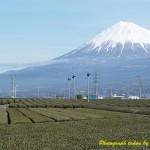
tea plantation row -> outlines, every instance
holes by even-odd
[[[125,100],[113,99],[95,100],[90,100],[90,102],[87,102],[87,100],[74,100],[56,99],[0,99],[0,104],[3,105],[9,105],[10,108],[87,108],[103,110],[112,111],[122,112],[129,113],[134,113],[150,115],[150,100]]]

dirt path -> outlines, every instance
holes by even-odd
[[[0,105],[0,108],[7,109],[9,105],[10,104],[5,104],[7,105]]]

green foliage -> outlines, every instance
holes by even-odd
[[[21,101],[22,103],[28,107],[33,108],[37,107],[35,106],[37,105],[32,104],[31,103],[26,100],[28,99],[25,99]]]
[[[2,105],[8,104],[8,99],[2,99],[1,104]]]
[[[83,105],[81,104],[73,104],[73,106],[71,107],[76,108],[83,108]]]
[[[88,109],[78,108],[80,109],[71,109],[71,111],[75,111],[80,113],[96,115],[102,117],[99,119],[93,119],[74,121],[53,122],[43,123],[18,124],[14,124],[7,126],[2,124],[0,131],[0,149],[5,150],[104,150],[129,150],[146,150],[150,149],[150,144],[148,147],[140,146],[114,146],[116,147],[109,146],[105,146],[99,145],[99,140],[116,141],[138,141],[142,142],[146,140],[150,143],[150,118],[145,116],[136,114],[122,113],[109,111]],[[44,109],[42,108],[30,108],[32,111],[33,109],[37,110]]]
[[[41,102],[34,99],[27,99],[26,101],[33,105],[35,105],[35,107],[40,108],[38,107],[42,108],[45,108],[45,105],[41,103],[39,103]]]
[[[71,120],[71,118],[69,118],[69,117],[65,115],[65,116],[61,114],[62,113],[55,111],[50,110],[52,109],[37,108],[36,110],[35,108],[31,108],[29,109],[43,115],[53,119],[56,121],[64,121]]]
[[[16,123],[14,124],[19,123],[31,123],[32,122],[29,118],[25,116],[20,112],[16,109],[14,108],[8,108],[7,111],[9,114],[10,119],[10,123],[12,124]]]
[[[18,104],[16,103],[10,103],[9,106],[11,108],[18,108]]]
[[[52,119],[42,115],[31,110],[24,108],[19,108],[21,109],[17,109],[21,112],[26,116],[32,120],[32,121],[36,123],[37,122],[43,122],[54,121]]]
[[[72,112],[67,110],[68,109],[63,109],[53,108],[49,108],[46,110],[52,113],[56,113],[62,116],[71,118],[71,119],[75,120],[88,119],[88,118],[81,114],[76,114],[73,110]]]
[[[87,100],[79,99],[81,100],[75,100],[57,99],[35,99],[31,98],[33,99],[0,99],[0,104],[10,104],[9,108],[27,108],[25,107],[32,108],[72,108],[83,108],[98,109],[103,110],[120,112],[129,113],[135,113],[136,110],[136,113],[149,115],[150,111],[149,113],[150,110],[142,110],[146,107],[149,108],[150,106],[150,100],[128,100],[112,99],[94,100],[90,100],[90,102],[87,102]]]
[[[26,105],[21,102],[20,102],[17,104],[19,108],[27,108],[27,105]]]
[[[81,110],[82,110],[82,108],[78,109],[71,109],[73,108],[67,109],[60,109],[56,108],[50,109],[50,108],[48,109],[55,111],[59,111],[62,115],[65,114],[63,115],[68,115],[69,117],[74,119],[77,120],[84,119],[88,119],[101,118],[101,116],[100,115],[96,115],[91,113],[85,113],[78,111]],[[94,109],[93,111],[95,111]]]
[[[0,108],[0,124],[7,124],[8,122],[7,118],[7,114],[6,109],[4,109]]]
[[[51,99],[0,99],[0,104],[10,104],[9,108],[7,109],[7,113],[5,109],[0,109],[0,149],[5,150],[49,150],[61,150],[80,149],[90,150],[107,149],[105,150],[114,149],[118,150],[120,149],[124,150],[128,149],[133,150],[150,149],[150,144],[148,147],[140,146],[113,147],[109,146],[103,146],[98,144],[99,140],[116,141],[140,141],[142,142],[146,140],[150,143],[150,117],[147,115],[150,115],[150,100],[123,100],[113,99],[95,100],[88,102],[85,100],[67,100],[59,99],[61,100]],[[7,123],[7,119],[10,125],[6,125]]]
[[[15,104],[16,103],[19,103],[20,101],[20,99],[14,99]]]
[[[9,99],[7,100],[9,104],[12,103],[16,102],[15,101],[14,99]]]
[[[77,95],[77,99],[83,99],[82,95]]]

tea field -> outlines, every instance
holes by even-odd
[[[128,149],[139,150],[146,150],[150,149],[150,100],[95,100],[88,102],[84,100],[61,100],[39,99],[0,99],[0,150],[100,150],[117,150],[121,149],[124,150]],[[120,145],[113,146],[111,144],[122,142],[126,144],[119,146]]]

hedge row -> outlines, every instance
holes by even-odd
[[[28,109],[24,108],[19,108],[21,109],[17,109],[25,115],[25,116],[29,117],[32,121],[36,123],[37,122],[44,122],[55,121],[50,118],[42,115],[38,113]]]
[[[8,122],[6,109],[1,109],[0,107],[0,124],[7,124]]]
[[[9,123],[31,123],[32,121],[27,117],[17,110],[18,109],[13,108],[11,109],[7,109],[7,111],[9,114]]]

